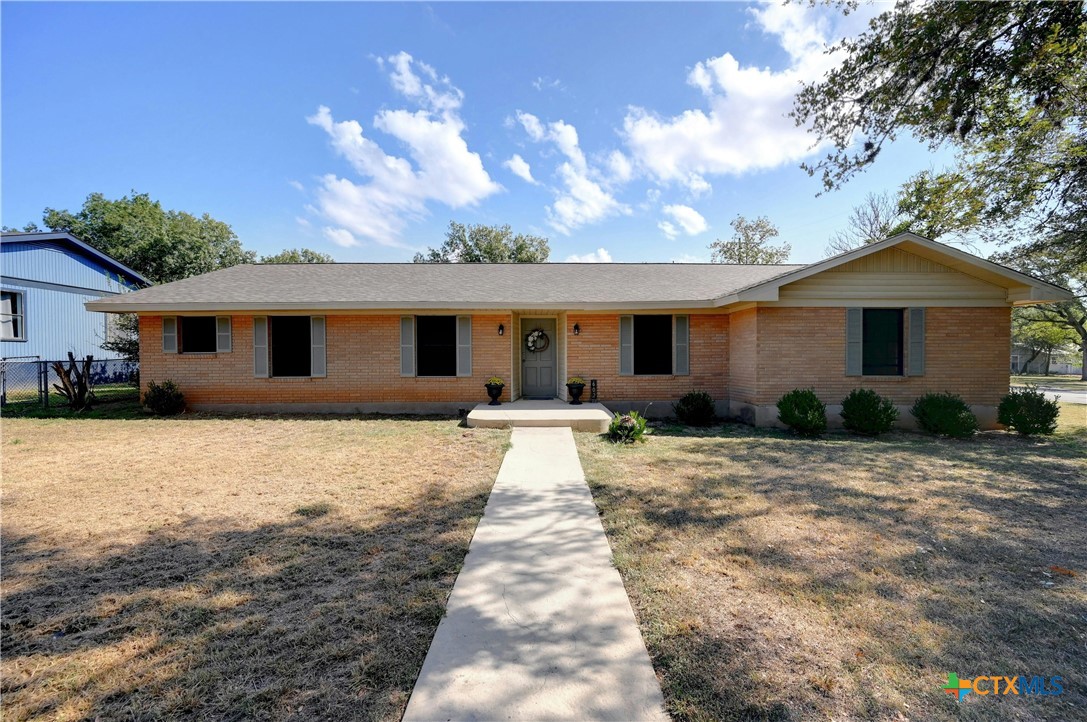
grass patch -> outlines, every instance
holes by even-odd
[[[856,719],[990,720],[1069,719],[1087,707],[1087,545],[1083,541],[1087,512],[1087,426],[1065,410],[1057,436],[1026,440],[1000,431],[959,442],[897,431],[875,440],[836,433],[814,440],[798,439],[776,430],[729,426],[706,431],[662,425],[642,446],[619,448],[587,433],[576,435],[581,458],[673,718],[681,720]],[[1061,675],[1066,681],[1062,697],[969,697],[959,705],[940,689],[950,671],[966,678],[982,675]]]
[[[1074,390],[1087,391],[1087,381],[1082,381],[1079,375],[1051,375],[1047,376],[1038,374],[1031,374],[1027,375],[1011,375],[1011,382],[1012,386],[1035,385],[1042,387],[1049,387],[1049,386]]]
[[[221,418],[191,414],[162,420],[137,412],[108,418],[3,419],[4,483],[2,502],[3,626],[0,672],[4,719],[305,719],[396,720],[402,713],[501,461],[506,431],[458,428],[455,421],[310,417]]]

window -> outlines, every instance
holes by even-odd
[[[672,324],[674,318],[670,315],[634,315],[633,320],[634,339],[633,348],[633,371],[635,375],[672,375],[673,345]]]
[[[26,340],[25,327],[24,294],[16,292],[4,291],[0,295],[0,340],[10,341],[14,340],[21,341]]]
[[[903,375],[903,309],[872,309],[863,309],[862,346],[862,375],[885,376]]]
[[[627,315],[619,317],[619,375],[690,375],[690,317],[685,315]]]
[[[181,317],[180,322],[180,353],[213,353],[217,351],[216,317]]]
[[[417,316],[416,324],[417,376],[457,376],[457,332],[455,316]]]
[[[273,316],[268,318],[270,335],[271,377],[311,377],[312,344],[311,339],[311,316]]]

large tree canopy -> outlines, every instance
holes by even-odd
[[[163,283],[254,260],[256,254],[244,250],[232,227],[205,214],[197,217],[185,212],[166,210],[146,194],[135,194],[111,201],[99,193],[91,193],[78,212],[46,208],[42,221],[50,230],[70,232],[81,240],[117,259],[157,283]]]
[[[417,263],[542,263],[548,260],[550,252],[548,240],[538,236],[513,233],[510,226],[465,225],[455,222],[450,222],[445,241],[440,248],[429,248],[425,254],[416,254],[413,260]]]
[[[935,147],[948,143],[959,149],[957,167],[948,172],[923,174],[907,185],[903,207],[920,222],[913,229],[931,237],[950,232],[975,232],[1003,242],[1027,230],[1034,238],[1031,250],[1045,249],[1074,267],[1087,260],[1087,10],[1082,2],[916,2],[900,0],[895,7],[872,20],[868,31],[831,48],[845,59],[821,81],[804,86],[796,100],[793,114],[798,124],[809,124],[819,141],[831,144],[831,152],[806,168],[810,174],[820,174],[826,190],[835,189],[875,161],[884,144],[907,132]]]
[[[744,264],[774,264],[786,262],[790,254],[792,248],[788,243],[777,246],[770,245],[770,240],[780,235],[778,229],[767,217],[759,217],[754,220],[749,220],[739,214],[730,224],[734,230],[733,238],[726,240],[717,239],[707,247],[712,251],[711,261],[715,263]]]

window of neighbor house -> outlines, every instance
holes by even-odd
[[[416,328],[417,376],[457,376],[457,316],[417,316],[415,320]]]
[[[311,377],[311,316],[272,316],[268,318],[271,368],[270,375],[274,377]]]
[[[673,359],[673,317],[669,315],[633,315],[633,374],[638,375],[670,375],[673,371],[672,363]]]
[[[868,308],[863,310],[862,353],[862,375],[885,376],[903,375],[904,348],[903,337],[903,309],[876,309]]]
[[[180,353],[212,353],[217,351],[216,326],[216,317],[180,317]]]
[[[25,327],[24,294],[16,292],[4,291],[0,293],[0,340],[10,341],[15,340],[21,341],[26,340]]]

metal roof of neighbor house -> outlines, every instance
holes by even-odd
[[[554,309],[583,310],[713,308],[734,303],[776,301],[781,286],[893,246],[935,259],[954,269],[1009,289],[1008,302],[1025,303],[1069,300],[1073,296],[1067,290],[915,234],[906,233],[811,264],[751,265],[705,264],[581,264],[559,263],[529,264],[321,264],[243,265],[88,303],[88,310],[114,312],[180,312],[423,309],[505,310]]]
[[[127,281],[133,286],[144,287],[150,286],[152,282],[134,270],[119,261],[87,244],[68,232],[10,232],[0,234],[0,244],[11,243],[55,243],[69,247],[81,255],[97,262],[103,266],[112,270]]]
[[[241,265],[127,294],[123,299],[105,298],[90,303],[88,309],[107,311],[189,310],[187,311],[440,308],[486,309],[491,308],[584,308],[712,306],[715,298],[801,268],[797,265],[647,264],[580,264],[558,263],[528,264],[297,264]]]

